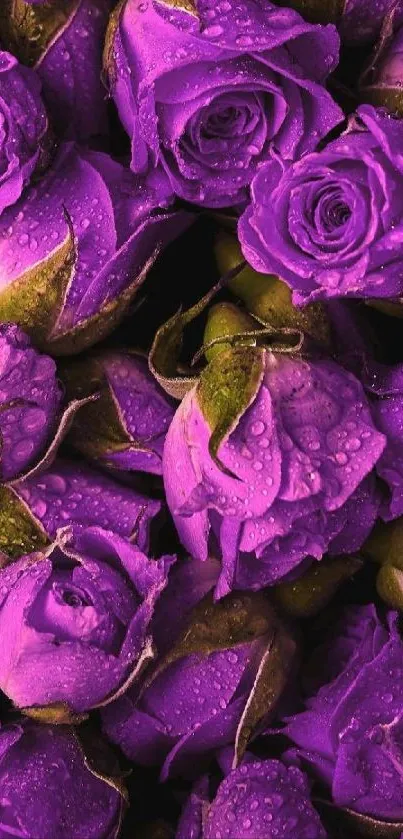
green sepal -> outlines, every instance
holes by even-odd
[[[266,352],[265,348],[239,346],[235,346],[214,358],[201,374],[197,388],[197,398],[203,414],[211,430],[209,449],[211,456],[218,462],[218,451],[221,444],[235,428],[239,420],[256,397],[264,375]]]

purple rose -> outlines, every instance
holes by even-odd
[[[131,351],[106,351],[68,362],[60,371],[70,398],[80,398],[93,394],[100,394],[98,399],[82,408],[76,418],[69,438],[77,449],[103,467],[114,470],[129,471],[140,471],[157,474],[162,474],[162,453],[166,432],[174,413],[173,405],[149,372],[146,359]]]
[[[50,348],[53,354],[73,353],[99,340],[112,329],[125,311],[162,245],[172,239],[188,225],[191,215],[184,213],[153,212],[168,205],[172,197],[166,177],[157,170],[147,180],[136,177],[106,154],[80,149],[73,144],[63,144],[52,167],[35,187],[28,189],[17,204],[4,212],[0,219],[0,270],[4,278],[0,294],[0,319],[15,321],[33,335],[36,343]]]
[[[219,571],[218,563],[205,562],[189,561],[174,567],[167,587],[156,610],[157,625],[153,634],[160,658],[140,683],[103,711],[104,728],[109,738],[120,746],[127,757],[142,766],[162,765],[161,780],[176,775],[193,777],[200,772],[213,751],[235,742],[237,760],[241,756],[254,729],[274,709],[288,680],[295,650],[295,643],[282,627],[266,597],[260,594],[236,594],[214,604],[210,592],[216,582]],[[167,644],[167,627],[171,635]]]
[[[328,551],[335,554],[353,551],[360,547],[375,523],[379,502],[371,471],[384,449],[386,439],[374,426],[362,386],[354,376],[331,360],[311,361],[271,354],[267,351],[239,347],[220,355],[208,365],[195,388],[187,394],[177,411],[167,434],[163,465],[167,500],[183,544],[193,556],[203,559],[207,556],[209,540],[219,540],[223,570],[216,590],[219,597],[234,588],[260,588],[304,570],[307,560],[320,559]]]
[[[374,57],[360,79],[360,87],[361,99],[374,105],[384,107],[393,113],[403,115],[402,89],[403,79],[403,5],[400,0],[395,0],[393,12],[387,16],[377,48],[374,52]]]
[[[157,561],[148,559],[137,547],[113,532],[95,528],[77,528],[60,532],[53,546],[43,553],[39,552],[23,557],[0,571],[0,632],[2,639],[0,658],[0,687],[17,707],[27,709],[61,705],[74,712],[83,712],[112,700],[134,677],[141,661],[152,656],[149,628],[156,602],[166,583],[168,569],[174,558],[166,557]]]
[[[42,84],[43,97],[57,132],[71,139],[88,140],[91,136],[107,132],[107,93],[101,78],[103,44],[112,0],[47,0],[30,0],[30,2],[10,3],[2,14],[2,40],[22,62],[34,68]]]
[[[6,51],[0,51],[0,118],[1,122],[0,145],[0,212],[17,201],[34,172],[42,165],[45,153],[48,122],[41,96],[41,85],[35,73],[19,64],[16,58]]]
[[[0,438],[1,442],[0,461],[0,471],[2,480],[9,480],[26,471],[43,453],[56,427],[61,403],[62,393],[56,377],[56,365],[50,357],[38,353],[32,346],[29,338],[15,324],[0,324]]]
[[[122,485],[87,466],[59,459],[43,472],[35,474],[11,485],[0,486],[0,551],[14,558],[46,546],[56,535],[57,530],[71,524],[86,525],[99,525],[131,540],[135,540],[141,550],[148,550],[150,524],[160,509],[161,504],[130,488]]]
[[[260,272],[278,274],[292,287],[294,303],[301,304],[318,299],[344,296],[382,298],[403,295],[402,265],[400,259],[400,245],[403,240],[403,157],[401,153],[403,138],[403,123],[369,106],[361,106],[344,134],[327,145],[322,151],[307,155],[290,167],[277,157],[262,167],[253,182],[251,203],[240,220],[239,233],[244,256]]]
[[[87,839],[116,839],[125,805],[122,796],[112,780],[100,773],[88,763],[74,730],[65,726],[42,726],[26,719],[17,723],[1,726],[0,731],[1,832],[3,837],[23,837],[31,839]],[[103,761],[113,762],[114,758],[107,747],[102,744],[101,751]]]
[[[215,793],[211,794],[208,776],[202,777],[195,785],[184,807],[177,833],[177,839],[213,839],[233,839],[238,836],[244,839],[289,839],[292,835],[299,839],[326,839],[327,835],[322,825],[318,814],[311,803],[308,779],[297,767],[287,767],[278,760],[258,760],[249,755],[245,763],[229,773],[219,785]]]
[[[284,159],[293,159],[316,144],[343,116],[323,86],[329,73],[337,65],[339,41],[334,27],[316,27],[306,23],[295,11],[277,8],[268,0],[243,0],[241,5],[233,0],[212,6],[208,0],[171,5],[155,0],[143,4],[126,0],[111,19],[106,65],[112,95],[117,105],[120,117],[132,141],[132,169],[143,174],[159,163],[164,167],[175,193],[188,201],[211,207],[235,205],[245,200],[253,174],[265,158],[272,143]]]
[[[403,675],[402,665],[403,648],[397,613],[390,612],[384,621],[373,605],[361,607],[353,607],[343,613],[340,622],[333,626],[327,642],[316,653],[312,663],[314,676],[305,710],[297,714],[289,720],[285,732],[300,749],[302,762],[311,766],[316,776],[327,786],[336,805],[376,819],[403,823],[403,785],[401,767],[403,756],[402,703]]]
[[[382,518],[388,521],[403,515],[403,375],[403,365],[399,364],[395,366],[374,365],[372,412],[376,425],[385,436],[387,444],[383,453],[376,466],[376,471],[386,484],[389,490],[389,495],[381,509]],[[369,386],[367,391],[372,392]]]

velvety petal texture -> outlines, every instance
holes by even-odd
[[[166,433],[174,413],[174,406],[149,372],[146,358],[132,351],[99,353],[66,364],[62,370],[62,378],[70,398],[82,398],[94,393],[98,398],[81,409],[75,420],[69,439],[76,448],[99,465],[112,470],[162,474],[162,453]]]
[[[133,0],[126,0],[113,15],[107,40],[106,65],[112,95],[117,105],[121,120],[132,140],[132,170],[143,174],[160,163],[168,175],[173,191],[186,200],[210,207],[223,207],[238,204],[245,200],[251,179],[273,144],[285,159],[294,159],[314,146],[343,116],[324,86],[327,76],[337,63],[339,42],[335,27],[312,26],[293,10],[275,7],[269,0],[235,0],[213,5],[207,0],[199,0],[195,6],[165,4],[156,0],[143,4]]]
[[[35,73],[30,69],[22,66],[14,56],[7,52],[0,50],[0,215],[6,207],[16,202],[35,171],[44,162],[48,127],[48,121],[41,95],[41,84]]]
[[[266,353],[263,381],[253,401],[221,444],[218,451],[219,463],[213,459],[209,447],[212,433],[198,400],[198,387],[189,392],[178,409],[168,432],[164,453],[164,477],[167,501],[176,523],[181,540],[193,556],[203,559],[208,555],[208,544],[216,540],[221,547],[222,571],[216,591],[220,597],[233,588],[261,588],[303,570],[307,561],[318,560],[326,553],[348,552],[359,548],[374,524],[380,504],[375,483],[368,477],[384,449],[386,439],[375,427],[363,388],[356,378],[332,361],[310,361]]]
[[[72,710],[81,712],[108,701],[135,672],[140,659],[150,645],[147,639],[155,604],[165,585],[172,558],[151,561],[136,547],[114,533],[97,528],[77,528],[60,533],[54,545],[44,554],[39,553],[22,558],[0,572],[1,601],[0,606],[0,629],[2,640],[0,659],[0,686],[16,705],[24,708],[62,703]]]
[[[305,710],[288,720],[286,732],[299,749],[305,765],[310,765],[318,778],[328,786],[334,802],[339,806],[382,820],[400,823],[403,819],[401,766],[403,743],[403,732],[401,706],[403,646],[398,613],[380,614],[373,605],[361,607],[352,607],[343,613],[339,622],[331,627],[328,641],[316,653],[311,665],[314,679]]]
[[[112,5],[111,0],[80,0],[73,5],[67,21],[58,31],[36,63],[35,68],[42,83],[44,99],[58,133],[68,138],[83,141],[100,134],[107,134],[107,92],[102,80],[102,52],[109,11]]]
[[[303,839],[326,839],[327,835],[311,802],[309,784],[305,775],[295,767],[287,767],[279,760],[255,760],[250,756],[249,760],[228,774],[220,784],[214,796],[209,797],[208,778],[203,779],[197,783],[184,808],[177,833],[177,839],[216,839],[218,835],[224,839],[232,839],[236,836],[246,839],[286,839],[293,836]]]
[[[240,220],[239,235],[245,257],[258,271],[280,275],[292,287],[294,303],[302,304],[312,300],[339,297],[387,298],[403,295],[403,264],[400,257],[403,234],[403,158],[401,150],[403,139],[403,123],[382,111],[362,105],[344,133],[320,151],[306,156],[291,166],[276,156],[260,169],[253,182],[251,203]]]
[[[5,837],[19,837],[25,839],[84,839],[115,839],[120,824],[123,807],[122,797],[109,781],[94,773],[85,761],[85,757],[77,736],[73,730],[65,726],[43,726],[26,720],[3,726],[0,730],[0,782],[2,794],[1,807],[1,834]],[[102,746],[103,759],[111,761],[111,756],[107,747]]]
[[[49,346],[54,354],[74,353],[98,340],[112,330],[126,309],[160,249],[189,224],[189,213],[169,214],[157,211],[167,206],[172,200],[172,192],[164,174],[155,170],[149,179],[136,177],[106,154],[82,149],[71,143],[62,145],[52,166],[35,188],[29,189],[15,206],[4,213],[0,219],[0,317],[15,320],[32,334],[37,342]]]
[[[28,336],[14,324],[0,323],[0,471],[2,480],[10,480],[24,472],[41,457],[56,427],[62,397],[62,393],[56,377],[56,365],[50,357],[42,355],[35,350]]]
[[[85,525],[98,525],[111,530],[136,542],[142,550],[147,550],[148,546],[150,524],[161,508],[160,502],[156,501],[133,489],[120,484],[103,474],[85,465],[58,458],[50,467],[10,486],[7,490],[19,507],[23,507],[37,527],[46,535],[48,541],[56,536],[57,530],[71,524]]]

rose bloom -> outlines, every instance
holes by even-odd
[[[1,816],[0,829],[1,837],[20,837],[24,839],[107,839],[116,839],[124,810],[124,803],[121,793],[109,778],[97,773],[86,760],[78,738],[74,730],[66,726],[43,726],[28,720],[20,721],[0,727],[0,755]],[[102,760],[113,767],[115,760],[106,744],[96,744],[101,751]]]
[[[260,588],[301,572],[315,558],[319,560],[328,551],[337,554],[359,549],[375,522],[379,505],[379,499],[371,472],[385,446],[385,438],[375,427],[362,386],[354,376],[331,360],[311,361],[273,354],[258,350],[239,348],[221,355],[206,368],[198,385],[188,393],[177,410],[168,432],[164,449],[163,468],[167,502],[173,515],[181,541],[193,557],[206,559],[210,545],[219,544],[223,569],[216,591],[220,597],[233,588]],[[246,365],[250,353],[259,365],[257,380],[244,411],[233,422],[217,450],[218,463],[211,453],[212,419],[220,387],[228,388],[234,372]],[[225,365],[230,373],[225,383],[219,382],[220,365]]]
[[[2,639],[0,658],[0,687],[19,708],[52,706],[60,703],[73,711],[82,712],[111,700],[134,674],[143,656],[150,657],[149,625],[154,613],[154,606],[166,583],[168,570],[173,560],[167,556],[157,561],[148,559],[138,548],[114,533],[97,528],[78,528],[60,532],[53,546],[46,551],[23,557],[0,571],[0,632]]]
[[[296,645],[277,617],[267,597],[261,593],[236,593],[215,604],[209,594],[215,585],[219,571],[219,563],[209,558],[204,562],[190,559],[177,563],[171,571],[167,586],[158,602],[153,623],[153,640],[159,654],[142,679],[122,696],[102,711],[104,729],[109,739],[118,745],[129,759],[140,765],[161,767],[161,780],[176,776],[193,778],[198,775],[217,749],[235,742],[238,757],[248,739],[277,706],[292,669]],[[262,693],[267,698],[259,705],[259,697]],[[255,704],[255,712],[248,712]]]
[[[239,222],[239,235],[244,255],[253,267],[261,272],[279,274],[293,290],[293,301],[300,305],[312,300],[343,296],[381,298],[403,295],[403,265],[401,244],[403,240],[403,123],[370,106],[361,106],[342,137],[331,142],[321,151],[309,154],[291,166],[277,156],[263,166],[253,181],[251,202]]]
[[[329,790],[336,805],[381,821],[403,823],[403,785],[401,769],[403,754],[402,704],[403,672],[402,665],[403,647],[397,611],[385,615],[372,605],[345,609],[336,625],[331,626],[328,639],[316,650],[308,667],[311,677],[309,682],[306,709],[289,719],[285,732],[298,747],[304,766],[310,766],[314,774]]]
[[[339,41],[335,27],[312,26],[293,10],[275,7],[269,0],[230,0],[220,3],[203,0],[172,7],[156,1],[142,4],[134,0],[126,0],[112,17],[107,45],[106,66],[111,92],[121,119],[132,141],[132,170],[145,173],[160,161],[170,179],[173,191],[184,199],[210,207],[235,205],[245,200],[251,179],[273,144],[282,157],[292,160],[311,148],[344,116],[324,87],[327,76],[337,66]]]
[[[36,344],[50,349],[52,355],[75,353],[99,340],[111,331],[125,312],[161,248],[188,226],[191,215],[183,211],[170,213],[167,209],[173,200],[172,191],[164,173],[157,169],[147,178],[135,177],[130,171],[107,154],[78,147],[73,143],[62,143],[51,166],[36,184],[26,189],[17,203],[3,212],[0,218],[0,320],[14,321],[33,337]]]

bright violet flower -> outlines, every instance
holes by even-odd
[[[152,656],[149,629],[156,602],[166,583],[168,570],[173,561],[172,556],[150,561],[137,547],[114,533],[97,528],[76,528],[60,532],[57,540],[50,549],[23,557],[0,571],[0,629],[2,640],[0,656],[0,687],[17,707],[24,708],[62,706],[74,712],[84,712],[95,706],[109,702],[134,676],[141,660]]]
[[[93,136],[107,133],[107,93],[102,80],[102,53],[111,0],[51,0],[47,2],[42,0],[6,4],[2,17],[2,40],[22,62],[34,68],[42,86],[44,100],[58,134],[70,139],[85,141]]]
[[[237,205],[245,200],[251,179],[272,145],[286,160],[298,158],[304,151],[313,149],[321,138],[344,117],[323,85],[338,62],[339,39],[335,28],[312,26],[291,9],[277,8],[268,0],[235,0],[213,5],[207,0],[179,4],[154,0],[143,4],[133,0],[126,0],[112,17],[105,60],[110,86],[122,122],[132,140],[132,170],[144,174],[159,163],[164,167],[174,192],[186,200],[210,207]]]
[[[66,726],[43,726],[27,720],[22,720],[17,723],[1,726],[0,731],[0,784],[2,792],[1,817],[1,830],[4,837],[39,837],[43,839],[83,839],[115,839],[121,821],[124,804],[123,798],[111,779],[99,773],[87,762],[78,738],[73,729]],[[114,757],[104,743],[98,746],[103,760],[113,767]]]
[[[183,810],[176,839],[215,839],[219,836],[223,839],[232,839],[236,836],[248,839],[290,839],[290,835],[303,839],[326,839],[327,835],[322,825],[318,814],[311,803],[308,779],[297,767],[287,767],[278,760],[258,760],[249,755],[247,760],[241,766],[229,772],[212,795],[208,776],[203,777],[196,783]]]
[[[160,209],[170,205],[172,194],[165,176],[156,170],[148,180],[136,177],[106,154],[80,149],[73,144],[63,144],[52,166],[35,186],[27,190],[16,205],[4,212],[0,219],[0,271],[3,278],[0,294],[0,319],[15,321],[33,336],[37,344],[47,346],[53,354],[71,354],[99,340],[111,331],[125,311],[161,247],[181,232],[192,217],[184,212],[170,214]]]
[[[16,58],[7,52],[0,50],[0,212],[17,201],[32,175],[44,164],[47,141],[48,120],[41,96],[41,83],[33,71],[19,64]]]
[[[141,549],[147,551],[149,542],[149,530],[151,522],[160,510],[160,502],[151,499],[133,489],[120,484],[85,465],[58,459],[49,467],[18,482],[0,487],[0,550],[14,558],[47,545],[56,536],[57,530],[71,524],[86,526],[99,525],[136,542]]]
[[[261,594],[237,594],[214,604],[211,596],[204,596],[215,586],[220,564],[209,559],[204,563],[190,560],[173,568],[166,589],[156,610],[157,625],[154,632],[154,638],[159,654],[156,664],[146,675],[142,685],[135,687],[103,711],[104,729],[111,740],[120,746],[127,757],[141,765],[162,767],[161,776],[163,780],[176,775],[193,777],[201,772],[213,751],[235,742],[238,759],[256,726],[269,716],[275,707],[287,682],[296,646],[275,616],[268,600]],[[167,628],[170,635],[168,642],[166,636]]]
[[[267,351],[239,347],[220,355],[207,366],[197,386],[188,393],[178,409],[167,434],[163,465],[167,501],[183,544],[194,557],[206,559],[209,544],[220,543],[222,570],[216,593],[221,596],[234,588],[260,588],[302,571],[313,558],[320,559],[328,551],[335,554],[358,550],[370,531],[377,516],[379,500],[371,472],[385,447],[385,438],[375,427],[362,386],[354,376],[331,360],[311,361],[271,354]]]
[[[70,398],[80,399],[93,394],[98,394],[99,398],[83,407],[77,415],[69,438],[77,449],[103,467],[110,469],[130,472],[135,471],[158,474],[162,474],[162,453],[166,432],[174,413],[174,406],[149,372],[146,358],[130,351],[106,351],[68,362],[62,369],[61,374]]]
[[[62,398],[62,393],[56,377],[56,365],[50,357],[40,354],[34,349],[28,336],[13,324],[2,324],[0,328],[0,471],[2,480],[10,480],[25,472],[40,459],[56,430]]]
[[[289,719],[285,732],[298,747],[305,767],[310,764],[316,776],[327,786],[336,805],[373,818],[377,820],[403,824],[403,783],[400,769],[403,751],[403,741],[401,699],[403,686],[402,667],[403,644],[400,632],[398,612],[390,612],[385,620],[372,604],[364,607],[351,607],[343,613],[339,622],[332,629],[327,642],[314,653],[311,670],[312,680],[305,710]]]
[[[259,272],[279,274],[292,288],[294,302],[300,304],[319,299],[343,296],[385,298],[403,295],[403,268],[400,256],[403,237],[403,122],[369,106],[361,106],[344,134],[319,152],[307,155],[290,167],[277,156],[262,167],[253,182],[251,203],[240,220],[239,235],[245,257]]]

